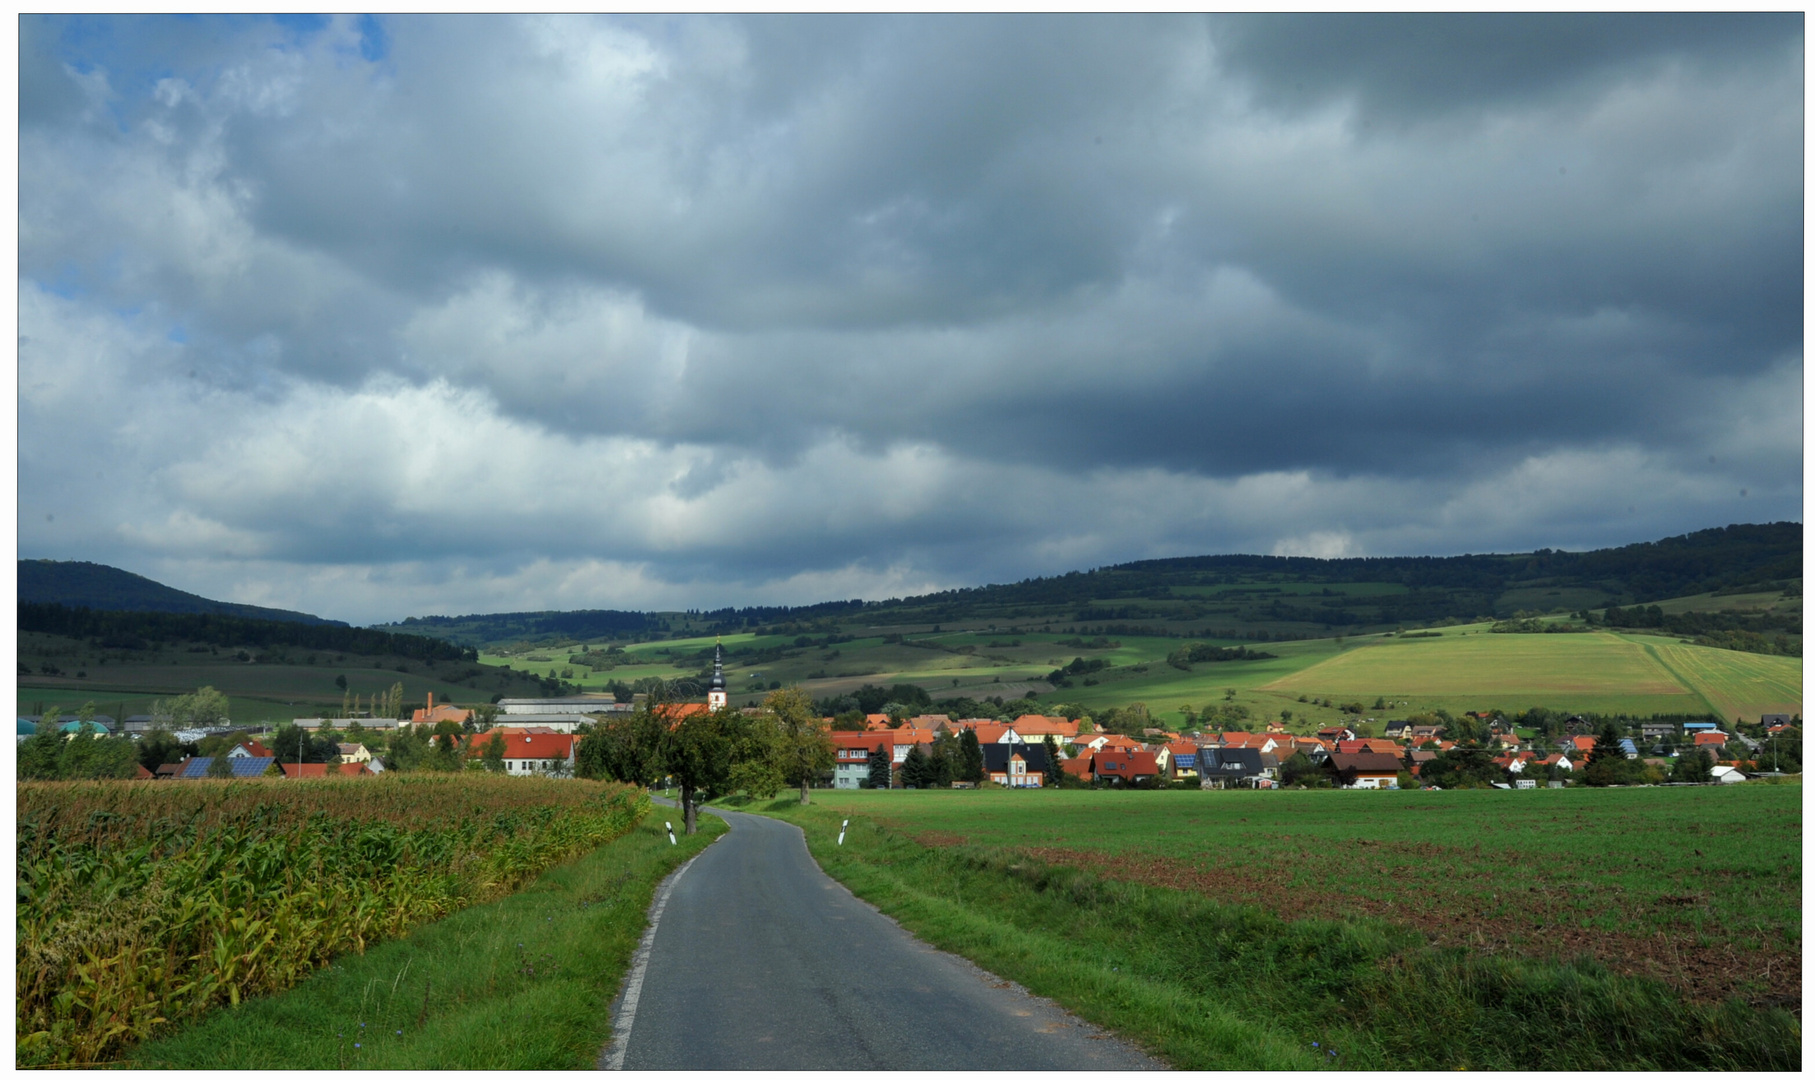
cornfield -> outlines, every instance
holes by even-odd
[[[415,925],[506,895],[544,870],[626,833],[649,809],[648,797],[637,788],[578,781],[461,774],[305,781],[55,782],[17,784],[17,1067],[102,1064],[174,1021],[190,1020],[211,1008],[289,987],[337,955],[401,935]]]

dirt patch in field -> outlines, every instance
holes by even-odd
[[[1478,952],[1566,959],[1588,956],[1615,972],[1659,979],[1695,1001],[1710,1004],[1739,993],[1757,1005],[1776,1005],[1801,1016],[1801,952],[1781,948],[1741,949],[1730,943],[1699,943],[1694,928],[1641,935],[1570,926],[1543,895],[1520,898],[1558,913],[1555,925],[1546,917],[1543,928],[1534,930],[1531,918],[1494,917],[1426,897],[1423,902],[1385,900],[1293,885],[1289,871],[1249,866],[1206,866],[1167,856],[1116,854],[1034,846],[1026,853],[1050,864],[1083,868],[1113,879],[1201,893],[1222,901],[1252,904],[1285,919],[1375,917],[1417,929],[1436,945],[1464,947]],[[1660,898],[1668,906],[1688,908],[1699,902],[1692,894]],[[923,832],[917,839],[928,846],[948,846],[962,837],[931,844]]]

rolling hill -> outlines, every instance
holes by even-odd
[[[19,603],[58,604],[67,607],[97,610],[227,615],[242,618],[331,625],[347,625],[301,612],[216,601],[166,586],[151,579],[106,565],[86,561],[18,560]]]

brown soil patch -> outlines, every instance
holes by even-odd
[[[1048,863],[1086,869],[1109,878],[1201,893],[1219,900],[1256,905],[1284,919],[1370,916],[1415,928],[1436,945],[1465,947],[1486,954],[1499,952],[1564,960],[1587,955],[1617,973],[1650,977],[1674,987],[1691,1000],[1707,1004],[1722,1000],[1747,987],[1754,1005],[1777,1005],[1801,1016],[1801,952],[1773,947],[1747,952],[1729,943],[1699,944],[1692,929],[1643,936],[1568,926],[1564,913],[1535,933],[1528,919],[1496,918],[1454,907],[1376,899],[1292,885],[1288,872],[1260,867],[1209,867],[1166,856],[1114,854],[1035,846],[1026,853]],[[1671,895],[1665,900],[1680,905],[1685,898]]]

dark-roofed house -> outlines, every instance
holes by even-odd
[[[1333,753],[1324,767],[1331,770],[1339,785],[1346,788],[1359,788],[1380,789],[1398,787],[1398,775],[1402,767],[1400,759],[1394,756],[1375,752]]]
[[[228,762],[232,770],[232,779],[254,778],[263,776],[272,764],[273,758],[249,757],[228,757]],[[185,780],[208,779],[207,772],[213,757],[192,757],[185,762],[179,777]]]
[[[1203,747],[1199,753],[1199,781],[1202,788],[1223,788],[1271,786],[1272,780],[1261,751],[1252,747],[1224,747]]]
[[[1387,720],[1384,730],[1385,738],[1396,739],[1407,737],[1411,734],[1412,725],[1409,720]]]
[[[985,773],[990,780],[1007,787],[1042,787],[1048,759],[1044,744],[1025,742],[1020,744],[1006,743],[982,744]]]

